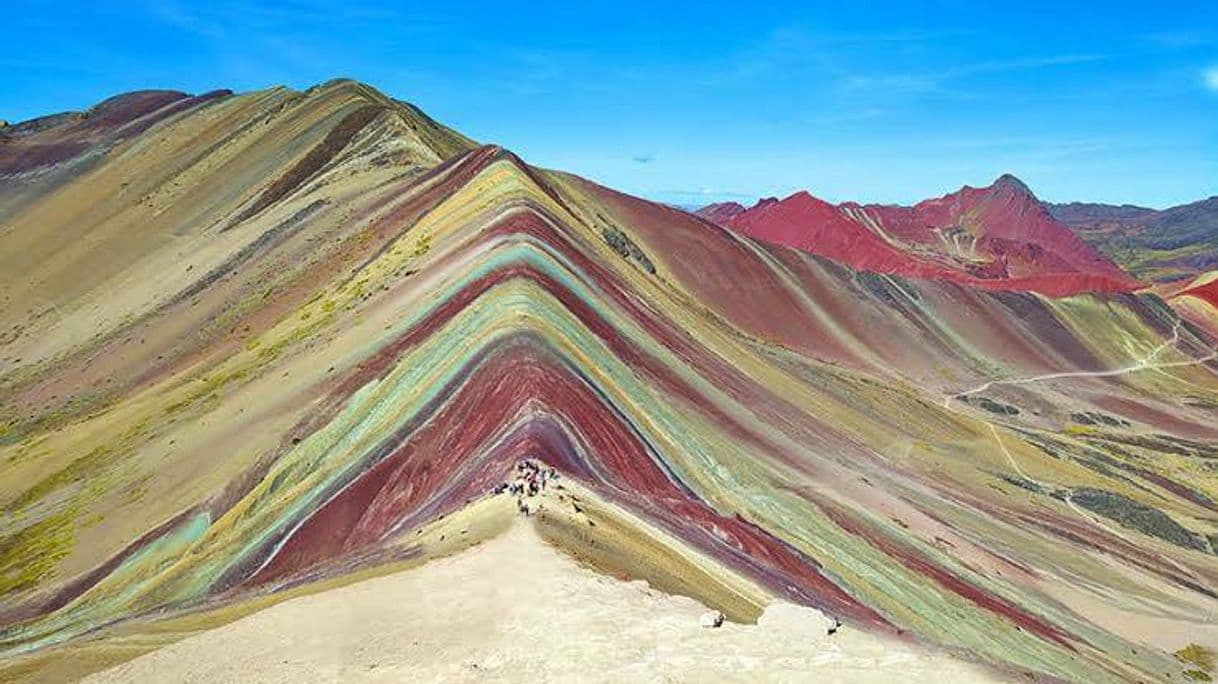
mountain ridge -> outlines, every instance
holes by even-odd
[[[976,287],[1030,289],[1059,297],[1091,289],[1103,291],[1131,291],[1139,286],[1129,275],[1055,221],[1022,181],[1006,173],[984,188],[963,186],[960,190],[908,206],[825,202],[802,190],[776,202],[762,201],[748,209],[737,209],[740,205],[712,205],[699,215],[759,238],[833,258],[857,269],[917,277],[947,278]]]
[[[1089,203],[1047,204],[1048,209],[1075,230],[1082,238],[1146,280],[1161,282],[1189,279],[1209,270],[1218,269],[1218,195],[1190,203],[1159,210],[1137,207]]]
[[[378,102],[347,82],[294,95],[279,89],[239,94],[160,120],[134,139],[106,144],[90,161],[8,185],[0,251],[6,306],[0,318],[0,653],[0,672],[32,674],[129,658],[131,641],[202,610],[249,611],[307,587],[450,552],[485,503],[498,501],[518,464],[535,457],[594,496],[573,503],[571,531],[554,542],[572,553],[615,547],[614,574],[654,579],[657,563],[742,578],[774,598],[819,608],[854,628],[903,634],[1010,674],[1076,680],[1180,677],[1175,634],[1207,640],[1218,570],[1212,519],[1218,488],[1202,466],[1218,447],[1208,407],[1218,404],[1212,338],[1153,293],[1083,291],[1063,298],[850,269],[843,262],[766,242],[569,174],[532,167],[512,152],[390,115],[353,115]],[[633,518],[698,553],[682,565],[659,553]],[[626,513],[613,520],[579,512],[603,503]],[[1142,630],[1146,610],[1174,629]]]

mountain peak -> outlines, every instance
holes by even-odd
[[[990,187],[991,191],[1006,191],[1030,196],[1034,198],[1034,194],[1024,182],[1015,176],[1009,173],[1004,173],[997,178]]]
[[[806,190],[800,190],[780,201],[783,203],[793,203],[802,206],[814,206],[820,208],[836,210],[836,206],[831,203],[812,194]]]
[[[755,207],[728,215],[712,214],[712,220],[755,238],[786,245],[845,263],[853,268],[916,277],[934,277],[993,288],[1026,289],[1059,296],[1084,290],[1125,291],[1137,285],[1125,272],[1077,238],[1066,226],[1056,223],[1025,183],[1011,174],[1002,174],[988,187],[965,186],[962,190],[908,207],[889,205],[831,204],[801,189],[779,201],[761,200]]]
[[[725,222],[747,210],[741,203],[730,201],[709,204],[693,212],[698,215],[714,223],[720,223]]]

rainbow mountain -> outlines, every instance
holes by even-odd
[[[698,598],[738,621],[752,620],[774,598],[815,607],[852,627],[937,646],[1008,676],[1070,681],[1180,680],[1191,666],[1172,654],[1191,645],[1218,647],[1218,383],[1212,308],[1177,313],[1175,298],[1122,285],[1058,293],[981,287],[936,273],[877,273],[731,231],[698,216],[614,191],[570,174],[531,166],[506,149],[477,143],[367,86],[343,79],[298,92],[286,88],[195,96],[161,90],[117,96],[93,109],[0,128],[0,668],[5,678],[71,679],[289,597],[444,555],[496,533],[505,524],[493,500],[522,460],[552,466],[572,492],[536,517],[549,542],[605,570]]]

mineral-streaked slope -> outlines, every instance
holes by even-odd
[[[1165,298],[1181,317],[1207,332],[1212,339],[1218,339],[1218,272],[1207,272],[1193,278],[1157,286],[1154,290]]]
[[[1135,280],[1057,221],[1020,180],[1005,174],[987,188],[964,187],[956,192],[910,206],[845,204],[834,205],[801,191],[781,200],[768,198],[747,209],[736,203],[713,204],[699,210],[698,215],[752,237],[831,258],[857,269],[910,277],[943,279],[985,289],[1037,292],[1055,296],[1092,292],[1127,292],[1137,288]]]
[[[442,519],[470,515],[523,458],[538,459],[624,515],[552,539],[618,574],[640,576],[722,607],[737,620],[756,618],[764,599],[713,589],[708,577],[741,576],[773,597],[817,607],[856,627],[919,639],[1009,672],[1078,680],[1179,678],[1186,667],[1170,654],[1191,642],[1217,646],[1218,514],[1218,381],[1211,338],[1153,295],[1088,294],[1059,298],[852,271],[829,260],[742,237],[691,215],[528,165],[502,148],[478,145],[365,86],[341,80],[300,93],[284,89],[190,100],[128,137],[119,133],[143,108],[115,117],[79,154],[13,159],[7,147],[0,193],[0,495],[0,644],[14,674],[38,676],[109,639],[202,610],[233,616],[308,587],[443,553],[457,533],[433,531]],[[66,132],[54,125],[29,134],[21,145],[53,145]],[[677,541],[657,547],[640,521]]]

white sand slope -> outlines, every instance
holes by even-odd
[[[930,681],[937,683],[991,681],[993,676],[970,664],[846,628],[826,637],[821,613],[783,603],[770,607],[754,627],[727,623],[715,630],[698,624],[707,609],[692,599],[658,593],[642,582],[624,582],[594,572],[550,546],[526,522],[478,547],[412,570],[290,600],[224,626],[191,637],[88,678],[87,682],[487,682],[561,681],[592,682],[679,682],[692,681],[859,682]]]

